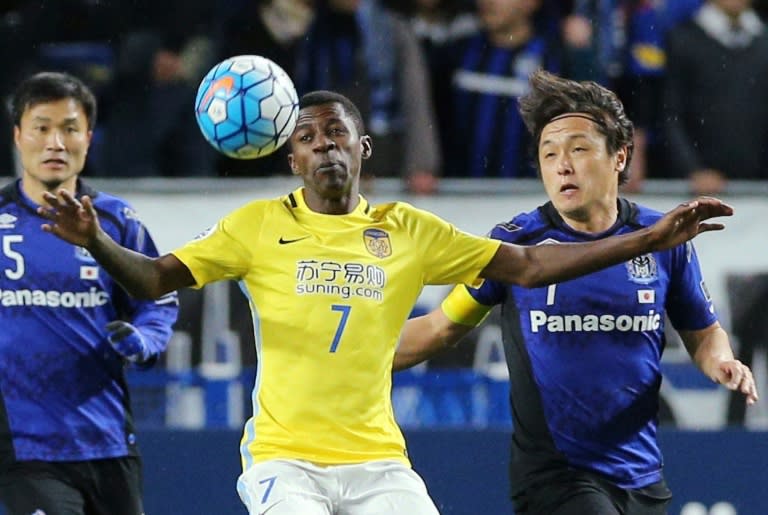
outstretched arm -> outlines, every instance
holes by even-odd
[[[496,254],[482,272],[481,276],[487,278],[528,287],[538,287],[578,277],[622,262],[645,253],[672,248],[687,241],[704,232],[724,229],[722,224],[704,222],[713,217],[733,215],[733,208],[715,198],[703,197],[682,204],[666,214],[652,226],[631,233],[584,243],[566,243],[554,245],[522,246],[503,243]]]
[[[101,227],[90,197],[84,195],[79,202],[69,191],[60,190],[57,195],[45,193],[44,198],[50,207],[40,207],[37,212],[50,222],[41,226],[44,231],[49,232],[70,243],[86,248],[98,263],[131,295],[137,298],[157,298],[168,292],[194,285],[195,281],[187,267],[170,253],[157,258],[151,258],[117,244]]]
[[[752,405],[759,399],[753,374],[749,368],[734,357],[728,334],[717,322],[704,329],[695,331],[680,331],[679,333],[691,358],[701,371],[715,383],[722,384],[728,389],[741,392],[746,398],[747,404]]]

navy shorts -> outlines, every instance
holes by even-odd
[[[570,472],[555,475],[539,482],[533,481],[531,485],[513,494],[512,499],[516,515],[667,515],[667,508],[671,498],[671,493],[664,480],[639,489],[623,489],[596,475],[584,472]]]
[[[0,474],[0,498],[9,515],[26,515],[37,513],[48,515],[143,515],[141,461],[137,456],[108,459],[72,462],[48,462],[36,461],[16,462]]]

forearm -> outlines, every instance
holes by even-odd
[[[714,381],[717,379],[717,374],[721,363],[735,359],[728,335],[724,329],[717,325],[708,330],[692,332],[681,332],[681,337],[692,360],[697,367],[708,377]]]
[[[121,246],[117,243],[105,232],[100,230],[88,246],[88,250],[94,258],[124,290],[134,297],[140,299],[155,299],[175,289],[164,287],[160,268],[157,264],[158,260]]]
[[[549,244],[532,246],[522,246],[502,244],[494,257],[482,273],[483,277],[526,287],[537,287],[560,282],[584,275],[628,260],[643,253],[653,251],[656,247],[649,229],[642,229],[631,233],[584,243]]]
[[[402,331],[400,340],[394,357],[393,370],[397,371],[412,367],[434,356],[447,347],[454,345],[473,328],[472,327],[455,324],[447,318],[439,307],[432,312],[426,315],[410,319],[406,323]]]

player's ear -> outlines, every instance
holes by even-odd
[[[371,157],[372,153],[372,141],[370,136],[366,135],[361,137],[361,156],[363,159],[367,159]]]
[[[620,173],[624,171],[626,167],[628,154],[628,150],[627,146],[623,146],[617,151],[616,156],[616,171]]]
[[[289,167],[290,165],[291,170],[294,175],[299,175],[298,169],[296,167],[294,157],[292,153],[291,153],[287,156]]]

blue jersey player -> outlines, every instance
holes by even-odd
[[[70,244],[39,230],[45,220],[35,212],[43,202],[43,193],[65,187],[92,198],[105,230],[115,239],[135,251],[156,256],[158,252],[149,234],[125,200],[92,190],[77,177],[82,172],[96,117],[96,101],[83,82],[66,74],[42,72],[21,82],[13,101],[14,138],[22,168],[21,178],[0,189],[0,414],[0,498],[11,514],[37,514],[138,515],[142,513],[140,464],[124,372],[125,365],[150,366],[167,345],[179,308],[175,291],[155,301],[138,301],[126,294],[84,248]]]
[[[667,250],[646,253],[628,261],[576,279],[531,289],[487,280],[478,288],[456,287],[437,310],[407,323],[395,358],[395,369],[412,365],[465,335],[496,305],[501,305],[503,338],[510,375],[513,422],[511,477],[513,505],[517,514],[600,515],[664,515],[671,495],[663,479],[661,454],[656,437],[665,314],[679,333],[695,364],[712,380],[742,392],[750,404],[758,398],[751,371],[734,357],[727,333],[721,327],[703,280],[694,248],[690,241]],[[615,94],[597,84],[565,80],[545,72],[538,72],[531,77],[531,92],[521,100],[521,113],[537,144],[537,161],[549,202],[532,212],[522,214],[493,228],[491,237],[518,245],[555,245],[591,241],[636,231],[654,224],[662,214],[618,197],[618,186],[626,181],[632,152],[632,126]]]

